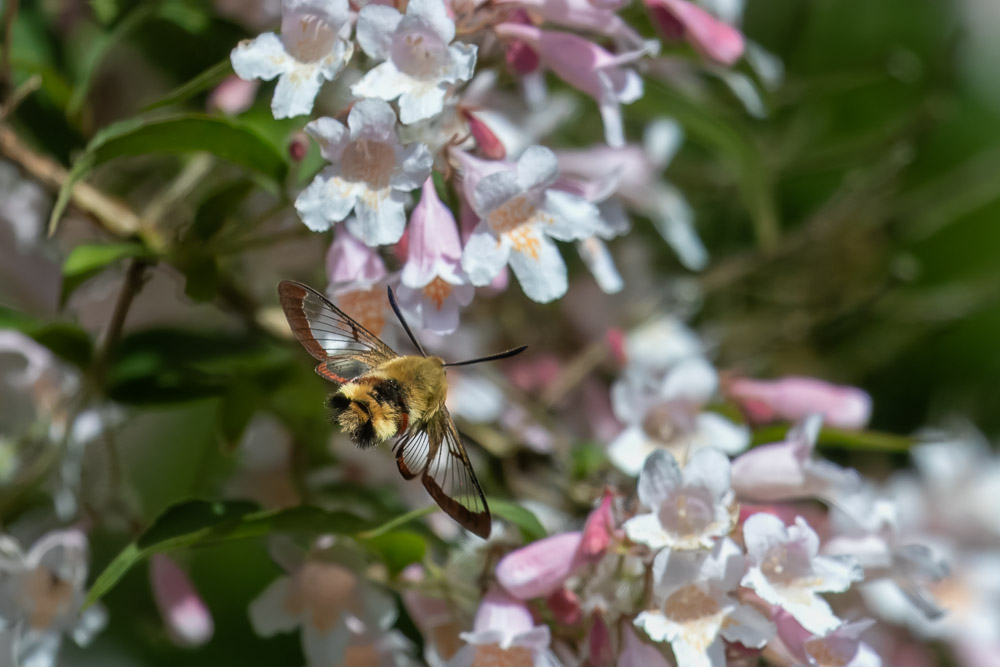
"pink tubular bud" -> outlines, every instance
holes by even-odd
[[[495,574],[498,582],[514,597],[523,600],[546,596],[562,587],[565,580],[572,574],[579,562],[577,556],[584,535],[580,532],[570,532],[545,538],[507,554],[497,565]]]
[[[180,646],[193,647],[202,645],[210,640],[214,632],[214,624],[211,614],[184,571],[166,556],[158,554],[152,557],[150,567],[151,582],[156,604],[172,640]]]
[[[470,133],[475,140],[480,153],[487,159],[496,160],[503,160],[506,156],[506,148],[493,131],[484,122],[479,119],[472,113],[463,109],[462,114],[468,125]]]

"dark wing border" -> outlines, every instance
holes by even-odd
[[[485,539],[490,536],[492,521],[486,498],[469,459],[459,432],[446,408],[442,407],[441,412],[422,429],[409,432],[398,439],[395,447],[397,466],[404,479],[412,479],[420,475],[422,484],[441,509],[469,531]],[[425,456],[421,467],[417,470],[409,464],[419,459],[421,455]]]
[[[375,367],[399,355],[366,328],[337,307],[317,290],[296,281],[286,280],[278,284],[279,300],[291,331],[311,356],[322,362],[316,369],[321,376],[334,382],[343,382],[353,378],[345,378],[330,367],[349,359],[368,368]],[[326,341],[343,347],[329,349],[320,341]]]

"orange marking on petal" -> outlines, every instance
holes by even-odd
[[[450,295],[453,289],[451,285],[439,277],[435,277],[429,284],[424,287],[422,291],[425,297],[434,303],[437,310],[441,310],[444,303]]]

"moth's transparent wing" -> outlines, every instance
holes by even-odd
[[[491,518],[484,494],[470,462],[457,429],[446,409],[442,408],[441,413],[423,428],[409,432],[398,439],[395,448],[397,465],[404,478],[411,479],[419,475],[426,490],[442,509],[465,528],[485,539],[489,536],[491,529]]]
[[[398,355],[392,349],[359,323],[334,305],[322,294],[303,284],[293,281],[282,281],[278,287],[279,299],[290,328],[293,333],[309,354],[321,362],[316,369],[318,374],[333,382],[344,383]]]

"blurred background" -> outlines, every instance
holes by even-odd
[[[579,259],[569,257],[571,289],[564,299],[545,306],[528,302],[518,289],[476,299],[453,338],[428,345],[476,353],[524,343],[531,348],[505,395],[525,412],[517,428],[465,425],[492,456],[476,456],[483,484],[578,511],[587,492],[544,488],[554,469],[591,490],[610,478],[593,434],[571,407],[587,389],[558,374],[566,386],[546,389],[540,367],[574,368],[605,389],[619,369],[603,346],[607,330],[628,330],[659,309],[678,314],[702,334],[720,371],[754,377],[805,375],[862,387],[874,397],[873,431],[885,434],[884,446],[835,448],[828,455],[879,479],[906,464],[905,436],[927,425],[974,423],[994,442],[1000,434],[1000,223],[1000,4],[991,0],[747,0],[741,29],[772,58],[757,70],[744,61],[726,72],[693,58],[687,46],[667,46],[642,99],[624,109],[627,136],[637,138],[652,119],[669,116],[683,126],[686,142],[664,174],[689,201],[712,260],[702,273],[685,271],[648,221],[636,217],[632,233],[609,243],[627,285],[618,295],[601,294]],[[130,146],[96,158],[84,173],[78,159],[103,128],[141,113],[202,112],[224,117],[219,86],[230,72],[228,54],[236,43],[275,24],[276,3],[112,0],[7,2],[2,47],[3,112],[0,121],[0,328],[25,334],[56,356],[65,369],[55,380],[101,395],[96,442],[51,480],[44,475],[54,464],[39,434],[22,428],[40,404],[5,388],[0,396],[0,522],[33,536],[54,522],[38,499],[68,485],[67,510],[91,525],[95,572],[170,503],[186,498],[266,494],[273,507],[294,504],[306,494],[363,505],[375,515],[390,517],[407,509],[390,469],[371,472],[334,433],[321,407],[327,387],[312,373],[311,361],[284,333],[274,285],[286,277],[325,287],[328,238],[304,229],[282,191],[304,187],[322,164],[316,148],[299,134],[303,119],[274,120],[263,92],[237,117],[257,143],[240,143],[229,162],[177,145]],[[166,639],[142,568],[134,569],[106,600],[113,621],[91,649],[64,648],[64,664],[299,664],[295,635],[263,641],[251,632],[245,606],[277,573],[262,543],[236,543],[193,552],[184,561],[216,619],[216,639],[194,652],[177,648]],[[585,103],[544,142],[551,146],[580,146],[600,135],[600,119]],[[69,203],[53,239],[45,231],[67,170],[95,189]],[[514,446],[530,425],[571,448],[555,456]],[[135,284],[126,321],[107,342],[123,285]],[[325,88],[319,108],[338,109],[345,92],[341,83]],[[654,35],[641,5],[622,12],[643,33]],[[91,406],[71,403],[46,407],[63,420]]]

